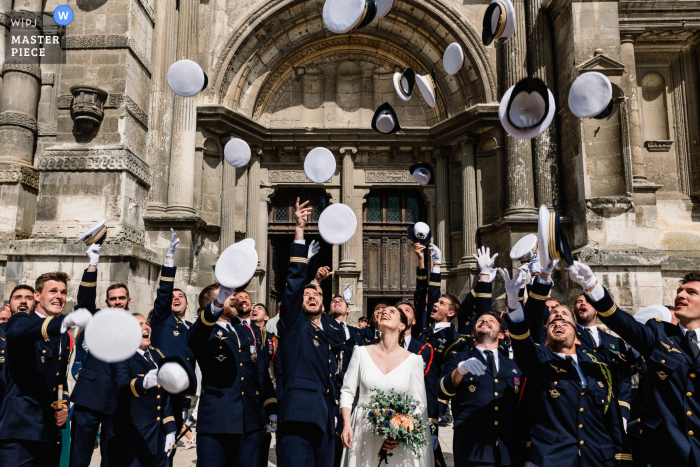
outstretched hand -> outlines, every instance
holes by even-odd
[[[426,246],[420,243],[416,242],[413,246],[413,250],[416,255],[418,258],[418,263],[419,261],[418,267],[422,269],[425,267],[424,262],[424,251],[426,248]]]
[[[487,273],[489,276],[489,282],[493,281],[496,275],[496,271],[493,266],[498,255],[496,252],[492,257],[490,254],[490,248],[482,246],[473,256],[477,261],[477,263],[480,269],[480,274],[486,275]]]
[[[323,280],[327,279],[330,275],[334,274],[330,267],[325,266],[319,268],[314,279],[314,283],[320,284]]]
[[[305,228],[308,220],[308,216],[312,213],[313,209],[312,207],[306,207],[309,202],[308,200],[300,204],[300,198],[297,198],[295,205],[295,210],[296,228],[301,229]]]
[[[507,301],[507,305],[509,309],[514,310],[518,305],[518,297],[519,289],[524,285],[525,281],[521,279],[520,274],[516,275],[511,280],[508,270],[503,268],[499,268],[498,271],[503,279],[506,291]]]

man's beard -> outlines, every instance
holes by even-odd
[[[306,306],[302,305],[302,311],[304,315],[309,316],[315,317],[321,315],[322,311],[321,307],[318,308],[318,310],[314,311],[309,310]]]
[[[331,317],[335,319],[337,319],[345,315],[347,313],[344,311],[340,311],[331,309]]]
[[[483,330],[475,329],[474,334],[474,341],[478,343],[490,344],[498,342],[498,334],[494,333],[494,336],[490,335],[492,330]]]
[[[252,309],[249,309],[245,311],[240,309],[239,307],[234,307],[236,310],[238,318],[239,317],[245,319],[247,319],[252,311]]]
[[[229,307],[225,306],[223,312],[223,317],[228,319],[231,320],[237,317],[238,313],[236,309],[234,308]]]
[[[586,320],[582,317],[579,315],[577,315],[577,319],[578,323],[585,327],[590,327],[593,323],[594,325],[596,320],[594,315],[591,312],[591,318],[587,320]]]

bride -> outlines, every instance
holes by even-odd
[[[434,465],[433,452],[428,443],[419,459],[411,452],[399,447],[397,442],[380,438],[373,435],[366,414],[366,410],[360,408],[359,404],[369,402],[373,389],[406,393],[415,399],[423,408],[423,418],[426,429],[426,439],[431,440],[428,421],[426,393],[423,372],[423,361],[421,357],[403,349],[403,333],[408,324],[406,315],[400,310],[394,307],[386,307],[379,314],[378,329],[381,333],[380,343],[373,345],[355,347],[348,369],[345,376],[340,398],[340,408],[344,426],[341,436],[344,447],[341,464],[346,467],[375,467],[378,463],[378,453],[382,447],[394,454],[389,459],[390,467],[425,467]],[[352,406],[358,386],[360,387],[358,406],[351,415]]]

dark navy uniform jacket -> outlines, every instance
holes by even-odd
[[[458,330],[461,335],[471,336],[477,319],[484,311],[494,311],[492,307],[492,282],[478,281],[475,287],[470,290],[460,305],[458,316]]]
[[[231,326],[233,334],[215,323],[219,319],[213,315],[210,304],[200,315],[190,330],[189,343],[199,364],[202,375],[202,387],[199,402],[197,431],[201,433],[242,435],[262,428],[265,424],[261,418],[260,407],[264,406],[268,414],[276,413],[277,400],[274,394],[274,390],[268,371],[260,372],[263,367],[264,356],[256,350],[252,351],[256,346],[249,327],[239,324]]]
[[[6,351],[7,347],[6,334],[6,323],[0,323],[0,405],[1,407],[4,396],[6,385],[5,364],[7,356],[7,352]]]
[[[340,344],[335,342],[327,325],[332,318],[322,313],[323,331],[302,314],[303,294],[307,272],[307,259],[308,245],[293,243],[291,246],[289,271],[281,305],[283,311],[278,324],[280,339],[280,347],[283,359],[282,380],[277,383],[282,384],[281,417],[283,422],[309,422],[330,433],[335,433],[335,404],[337,361],[331,346]]]
[[[72,401],[76,404],[100,412],[111,415],[115,414],[117,402],[112,379],[110,364],[101,361],[82,349],[84,341],[84,333],[81,333],[75,347],[81,351],[77,355],[74,364],[82,362],[82,366],[74,375],[76,382],[72,395]],[[94,315],[98,311],[96,307],[96,291],[97,271],[91,272],[85,270],[78,291],[77,302],[75,309],[85,308]],[[83,360],[79,360],[79,356],[85,356]]]
[[[176,267],[163,266],[161,270],[161,276],[150,324],[152,331],[152,344],[161,351],[166,357],[177,356],[190,363],[192,372],[195,372],[195,363],[193,354],[188,345],[188,326],[172,312],[172,293],[175,279]],[[197,388],[191,388],[183,393],[189,394]]]
[[[581,467],[613,467],[632,460],[626,441],[619,406],[612,391],[612,377],[607,365],[602,361],[595,362],[593,354],[585,354],[579,349],[576,354],[578,363],[586,379],[586,388],[581,383],[579,374],[574,365],[535,342],[526,321],[516,323],[511,321],[509,325],[516,363],[528,378],[538,380],[528,390],[536,388],[539,393],[537,409],[534,413],[536,420],[530,432],[531,442],[528,459],[539,467],[571,465],[576,457],[581,456]],[[542,313],[537,308],[544,307],[551,284],[536,283],[531,290],[525,309],[525,315]],[[542,329],[540,320],[535,329]]]
[[[176,432],[176,427],[168,393],[159,385],[148,390],[144,390],[143,383],[144,377],[152,368],[144,357],[138,352],[125,361],[111,364],[112,377],[118,400],[118,408],[113,419],[114,438],[109,447],[110,451],[115,450],[128,450],[136,457],[156,455],[158,449],[164,449],[158,442],[160,429],[165,434]],[[161,353],[150,345],[149,353],[157,365],[162,358]]]
[[[439,367],[435,359],[435,353],[430,343],[424,343],[412,337],[408,345],[408,351],[422,357],[424,364],[424,378],[426,390],[428,418],[437,427],[439,417],[438,390]]]
[[[464,340],[460,340],[460,335],[452,323],[447,327],[441,329],[436,332],[434,330],[435,324],[430,318],[430,314],[434,305],[439,299],[441,295],[441,274],[431,272],[429,276],[426,276],[427,270],[418,268],[417,271],[417,286],[414,295],[414,300],[416,307],[416,326],[413,327],[412,332],[417,334],[418,341],[429,342],[433,347],[438,365],[442,367],[446,354],[453,350],[461,350],[461,348],[457,349],[455,345],[463,345]],[[427,306],[425,301],[426,291],[427,289]]]
[[[23,440],[48,442],[50,446],[56,445],[60,449],[60,427],[56,426],[53,405],[58,398],[58,386],[63,385],[63,398],[69,406],[67,379],[67,366],[70,359],[70,338],[67,333],[61,334],[60,330],[64,316],[42,318],[34,312],[29,313],[19,312],[14,314],[6,324],[6,373],[7,383],[4,400],[0,412],[0,440]]]
[[[496,352],[499,364],[497,376],[491,373],[486,360],[478,349],[471,348],[461,352],[451,352],[443,368],[439,384],[440,398],[451,399],[454,422],[454,457],[469,462],[492,464],[497,463],[499,458],[495,452],[499,452],[501,465],[521,465],[522,448],[518,420],[516,414],[522,386],[522,375],[517,365],[511,360]],[[468,372],[457,387],[453,386],[451,375],[459,363],[472,358],[476,358],[488,367],[481,377]]]
[[[628,435],[640,439],[634,444],[642,451],[635,451],[634,455],[640,464],[655,466],[686,466],[692,451],[696,463],[700,458],[700,359],[693,359],[684,342],[684,335],[681,326],[650,319],[645,325],[639,323],[630,315],[616,305],[606,289],[604,297],[596,303],[588,299],[598,311],[598,315],[609,328],[618,334],[643,356],[647,366],[646,379],[646,406],[640,422],[628,428]]]

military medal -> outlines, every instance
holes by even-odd
[[[517,395],[519,393],[520,389],[520,381],[518,377],[514,377],[514,391]]]
[[[215,357],[219,362],[223,362],[227,357],[222,355],[218,355],[220,356]]]

